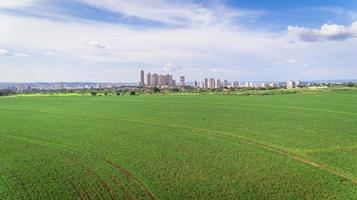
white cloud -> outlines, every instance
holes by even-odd
[[[35,1],[36,0],[1,0],[0,3],[0,8],[12,8],[23,7],[29,5]]]
[[[30,55],[23,53],[22,53],[14,53],[13,55],[16,57],[26,57]]]
[[[193,63],[212,60],[224,60],[225,53],[232,54],[240,52],[259,54],[266,54],[259,50],[267,48],[273,42],[269,34],[250,32],[243,29],[239,30],[220,26],[211,26],[198,29],[194,28],[136,30],[125,26],[99,23],[94,22],[90,23],[83,23],[74,21],[70,23],[55,22],[33,18],[0,15],[0,26],[4,28],[0,33],[0,42],[15,49],[27,49],[25,50],[41,53],[55,50],[57,55],[61,55],[69,57],[85,57],[101,61],[105,60],[118,61],[122,60],[127,61],[136,61],[150,63],[161,66],[167,63],[178,63],[181,65],[189,62]],[[106,48],[105,52],[95,50],[98,49]]]
[[[213,73],[217,73],[222,71],[222,69],[216,68],[212,68],[208,70]]]
[[[9,51],[5,49],[0,49],[0,55],[10,55]]]
[[[353,23],[352,22],[351,26],[346,27],[346,26],[335,24],[325,24],[320,27],[320,29],[314,29],[295,26],[288,26],[287,31],[288,29],[288,33],[292,40],[300,40],[309,42],[318,41],[340,40],[344,40],[353,38],[357,37],[357,21]]]
[[[144,0],[146,1],[138,0],[125,1],[107,0],[103,0],[99,1],[95,0],[79,0],[85,3],[100,8],[123,14],[128,17],[136,17],[142,19],[159,22],[175,26],[189,26],[193,27],[202,26],[218,23],[229,23],[229,21],[238,17],[247,16],[254,18],[263,14],[261,11],[239,10],[233,10],[220,5],[215,6],[215,9],[211,9],[206,7],[200,6],[199,4],[187,3],[184,4],[173,1],[157,0]]]
[[[0,43],[2,47],[28,53],[30,57],[26,59],[26,67],[20,67],[21,63],[14,64],[10,62],[8,65],[22,70],[22,74],[30,74],[31,70],[38,69],[38,77],[42,80],[68,80],[68,76],[59,76],[66,70],[74,80],[88,81],[95,77],[97,81],[136,81],[138,71],[140,67],[154,71],[169,71],[186,75],[189,80],[199,80],[205,76],[214,76],[217,72],[225,78],[234,80],[245,79],[272,79],[289,74],[294,78],[303,72],[283,66],[291,59],[303,64],[313,59],[320,60],[328,64],[337,62],[334,58],[338,57],[338,60],[347,60],[343,67],[353,66],[347,61],[355,57],[350,55],[357,50],[357,43],[352,40],[333,43],[304,43],[300,42],[289,43],[287,33],[273,33],[262,30],[256,31],[250,31],[238,25],[231,26],[230,22],[236,17],[253,15],[254,12],[232,11],[224,7],[206,8],[191,4],[185,6],[166,3],[162,1],[112,1],[108,0],[98,1],[83,0],[99,7],[103,6],[116,12],[123,12],[128,16],[133,16],[167,23],[174,26],[167,28],[148,28],[144,29],[118,24],[102,23],[91,21],[81,21],[75,18],[64,22],[59,20],[54,21],[38,18],[0,14]],[[300,27],[292,27],[288,34],[296,39],[301,37],[305,40],[308,34],[315,40],[327,40],[343,32],[353,32],[357,27],[357,22],[348,27],[333,26],[329,25],[317,30]],[[315,70],[310,76],[319,76],[324,73]],[[265,69],[271,69],[268,73],[261,72]],[[189,26],[179,26],[187,22]],[[14,80],[18,77],[14,71]],[[7,77],[0,77],[7,81]],[[271,61],[280,61],[275,63]]]
[[[180,65],[171,63],[168,63],[164,65],[163,70],[166,72],[172,72],[182,69],[182,67]]]
[[[8,51],[10,50],[4,49],[0,49],[0,57],[1,55],[6,56],[10,56],[21,57],[25,57],[29,55],[24,53],[19,52],[15,52],[15,53]]]
[[[106,45],[103,44],[99,42],[95,41],[90,41],[85,43],[87,44],[87,45],[101,49],[103,49],[107,48]]]

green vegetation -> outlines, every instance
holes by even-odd
[[[85,96],[34,96],[6,98],[0,98],[0,199],[357,199],[357,90],[352,89],[336,90],[314,89],[316,90],[291,90],[289,95],[186,95],[149,95],[92,96],[89,93]]]

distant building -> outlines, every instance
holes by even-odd
[[[273,88],[277,88],[279,85],[276,83],[269,83],[269,87]]]
[[[286,83],[286,87],[287,89],[291,89],[296,87],[296,82],[292,80],[288,80]]]
[[[222,87],[221,82],[221,80],[219,79],[217,79],[216,86],[216,88],[221,88]]]
[[[243,86],[246,88],[249,88],[250,84],[249,82],[245,82]]]
[[[302,86],[302,84],[300,80],[294,80],[296,81],[292,80],[288,80],[286,83],[286,88],[289,89],[290,89]]]
[[[151,87],[157,87],[159,84],[159,79],[158,74],[153,74],[151,77]]]
[[[159,75],[159,86],[167,85],[166,84],[166,75]]]
[[[151,84],[151,73],[148,73],[147,76],[147,86],[149,86],[150,88]]]
[[[228,81],[226,80],[224,80],[223,85],[223,87],[228,87]]]
[[[176,82],[173,79],[171,74],[154,74],[148,73],[146,77],[147,77],[146,84],[149,87],[158,87],[167,88],[173,86],[175,86]],[[143,71],[141,71],[141,77],[140,86],[145,86],[145,81],[143,78]],[[144,80],[144,84],[142,84],[143,82]]]
[[[138,84],[142,87],[146,86],[145,85],[144,75],[144,71],[142,70],[141,69],[140,78],[140,84]]]
[[[235,88],[239,88],[239,82],[238,81],[234,81],[233,84],[234,89]]]
[[[204,81],[204,88],[207,89],[208,87],[208,78],[205,78]]]
[[[200,84],[200,88],[204,88],[205,86],[203,85],[205,85],[204,81],[201,81]]]
[[[184,87],[185,85],[185,76],[180,76],[180,87]]]
[[[215,87],[215,79],[214,78],[210,78],[209,81],[209,87],[210,89],[214,89]]]
[[[168,74],[166,74],[166,76],[165,85],[170,86],[172,86],[172,75]]]

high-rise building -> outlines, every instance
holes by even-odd
[[[199,84],[198,83],[196,80],[194,83],[194,87],[197,88]]]
[[[148,73],[147,76],[147,86],[149,86],[150,88],[151,84],[151,73]]]
[[[166,75],[159,75],[159,86],[167,85],[166,84]]]
[[[233,84],[234,89],[235,88],[239,88],[239,82],[238,81],[234,81]]]
[[[274,88],[278,87],[278,84],[276,83],[269,83],[269,87]]]
[[[245,82],[244,85],[245,88],[249,88],[250,87],[250,83],[249,82]]]
[[[217,79],[216,87],[219,88],[221,88],[221,83],[220,79]]]
[[[205,86],[204,85],[204,81],[201,81],[200,84],[200,88],[204,88]]]
[[[145,82],[144,77],[144,72],[145,71],[141,70],[140,77],[140,84],[138,84],[142,87],[146,86],[145,85],[145,84],[144,80]]]
[[[292,80],[288,80],[286,83],[286,88],[289,89],[295,88],[296,84],[297,83]]]
[[[228,82],[229,81],[225,80],[223,82],[223,87],[228,87]]]
[[[209,87],[210,89],[214,89],[215,87],[215,79],[214,78],[210,78],[209,83]]]
[[[180,76],[180,87],[184,87],[185,85],[185,77],[184,76]]]
[[[151,77],[151,87],[157,87],[159,84],[159,79],[158,74],[153,74]]]
[[[166,81],[165,85],[171,86],[172,84],[172,75],[168,74],[166,74]]]
[[[208,87],[208,78],[205,78],[204,81],[204,88],[207,89]]]

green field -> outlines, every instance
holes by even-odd
[[[211,95],[173,96],[122,96],[92,97],[88,96],[48,97],[24,97],[0,98],[0,199],[257,199],[357,199],[357,90],[318,93],[259,96]]]

